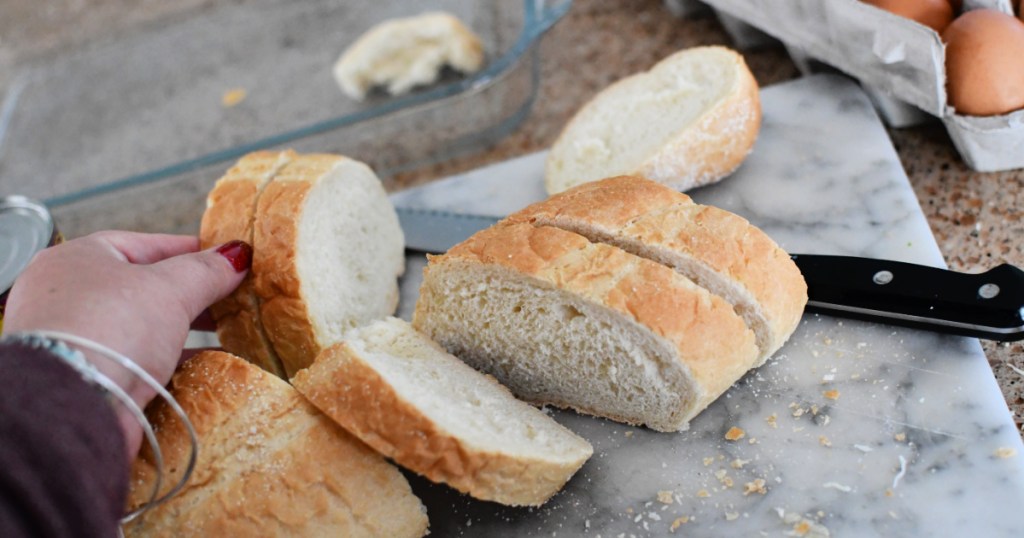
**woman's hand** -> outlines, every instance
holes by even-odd
[[[92,340],[128,356],[161,383],[166,384],[177,366],[191,324],[209,305],[230,293],[243,279],[251,261],[251,248],[243,242],[231,242],[214,249],[198,252],[199,242],[195,237],[124,232],[100,232],[41,251],[18,278],[9,296],[4,324],[4,333],[39,330],[62,331]],[[150,388],[119,366],[87,352],[87,356],[94,365],[129,393],[141,408],[155,395]],[[127,412],[119,410],[130,454],[134,458],[141,441],[141,428]]]

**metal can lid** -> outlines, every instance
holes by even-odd
[[[23,196],[10,196],[0,199],[0,293],[9,289],[18,275],[23,271],[35,254],[48,246],[54,230],[54,222],[48,210],[40,203]]]

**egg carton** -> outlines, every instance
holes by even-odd
[[[782,42],[799,69],[806,74],[836,69],[859,80],[885,123],[894,128],[907,127],[941,119],[963,160],[976,171],[990,171],[1024,168],[1024,111],[993,117],[960,116],[947,102],[945,67],[945,47],[938,33],[921,24],[856,0],[704,0],[719,16],[727,32],[740,50],[750,50],[752,43],[764,43],[763,33]],[[1012,13],[1009,0],[964,0],[963,10],[986,8]]]

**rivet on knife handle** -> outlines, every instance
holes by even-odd
[[[980,274],[960,273],[943,269],[900,262],[843,256],[806,255],[800,254],[791,256],[802,272],[808,285],[808,311],[1001,341],[1015,341],[1024,339],[1024,271],[1007,263]]]

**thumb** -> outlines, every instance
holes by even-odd
[[[175,294],[180,298],[190,320],[193,320],[209,306],[233,291],[243,280],[252,260],[252,247],[239,239],[214,248],[199,252],[184,254],[165,259],[149,266],[151,270],[157,272],[164,283],[175,290]]]

